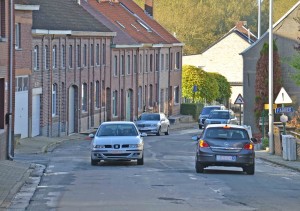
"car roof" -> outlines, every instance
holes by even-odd
[[[129,121],[105,121],[107,122],[102,122],[101,125],[116,124],[135,124],[133,122]]]
[[[206,126],[206,129],[211,128],[218,128],[227,126],[227,127],[240,129],[244,129],[248,130],[244,127],[246,126],[239,125],[229,124],[210,124]]]
[[[207,106],[202,107],[204,108],[211,107],[225,107],[222,105],[211,105]]]

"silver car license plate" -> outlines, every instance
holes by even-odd
[[[236,156],[230,156],[220,155],[216,155],[216,160],[219,161],[224,161],[235,162],[236,160]]]

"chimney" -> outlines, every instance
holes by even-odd
[[[155,0],[145,0],[145,12],[151,16],[152,18],[153,16],[153,1]]]

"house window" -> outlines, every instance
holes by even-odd
[[[139,73],[142,73],[143,69],[143,58],[141,53],[140,56],[140,66]]]
[[[91,44],[90,49],[90,65],[93,66],[94,66],[94,46],[95,45]]]
[[[106,47],[105,43],[103,43],[102,48],[102,60],[104,61],[102,61],[105,66],[106,62]]]
[[[61,56],[61,64],[62,68],[65,68],[66,64],[66,50],[65,45],[62,45],[61,51],[62,49]]]
[[[100,46],[98,43],[96,46],[96,65],[99,66],[100,64]]]
[[[175,69],[179,70],[180,68],[180,52],[176,52],[175,65]]]
[[[169,70],[169,54],[166,54],[166,64],[165,62],[166,66],[165,64],[166,70]]]
[[[151,83],[149,86],[149,106],[152,107],[153,105],[153,86]]]
[[[80,67],[81,65],[81,52],[80,45],[77,45],[76,58],[77,56],[77,67]]]
[[[15,26],[15,49],[20,49],[21,47],[21,25],[20,23],[16,23]]]
[[[5,7],[5,2],[4,0],[0,0],[0,38],[3,37],[1,38],[5,37],[5,23],[4,25],[5,21],[6,10]]]
[[[26,76],[19,76],[21,77],[16,77],[15,84],[15,91],[17,92],[28,91],[28,77]]]
[[[0,100],[0,129],[4,129],[5,124],[3,123],[5,123],[4,118],[5,120],[5,113],[4,115],[5,109],[5,100]],[[5,99],[5,80],[4,78],[0,78],[0,99]],[[0,5],[1,7],[2,5],[2,4]],[[2,14],[1,12],[0,15]]]
[[[161,54],[161,71],[162,71],[165,69],[164,64],[165,64],[164,61],[165,63],[164,58],[164,54]]]
[[[124,75],[124,55],[121,55],[120,62],[120,71],[121,75]]]
[[[130,67],[131,66],[130,61],[130,55],[127,55],[127,73],[129,76],[131,72]]]
[[[137,55],[134,55],[133,67],[134,73],[137,73]]]
[[[54,45],[52,51],[52,63],[53,69],[56,69],[57,67],[57,47],[58,46]]]
[[[53,84],[52,87],[52,116],[56,116],[57,112],[57,84]]]
[[[105,83],[103,79],[101,82],[101,99],[102,107],[105,107]]]
[[[138,109],[141,110],[142,110],[142,88],[140,85],[138,88]]]
[[[113,93],[113,97],[112,101],[113,105],[113,116],[117,116],[118,115],[117,111],[118,99],[118,92],[115,90]]]
[[[114,56],[114,76],[117,76],[118,74],[118,60],[117,56]]]
[[[179,104],[179,86],[178,86],[174,88],[174,102],[175,104]]]
[[[87,46],[85,43],[83,51],[83,66],[86,67],[87,65]]]
[[[145,58],[145,72],[148,72],[148,55],[146,55]]]
[[[49,55],[49,47],[46,45],[44,49],[44,66],[45,70],[48,70],[49,68],[49,64],[50,60]]]
[[[33,66],[34,70],[38,70],[39,68],[39,47],[37,44],[34,48],[34,52],[33,55],[34,53],[33,58]]]
[[[87,112],[87,85],[88,84],[84,83],[82,85],[82,112]]]
[[[150,72],[154,71],[153,70],[153,56],[154,55],[150,54]]]
[[[159,54],[156,54],[156,71],[159,71]]]
[[[95,98],[95,102],[94,105],[95,103],[95,108],[100,108],[100,85],[99,81],[96,81],[95,86],[95,90],[94,94],[95,92],[94,100]]]
[[[173,64],[174,58],[173,57],[173,53],[171,53],[170,60],[170,70],[173,70]]]
[[[69,68],[73,68],[73,57],[72,53],[73,53],[72,45],[69,45]]]

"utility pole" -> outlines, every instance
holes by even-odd
[[[258,0],[258,37],[257,38],[259,39],[261,35],[261,4],[262,0]]]

